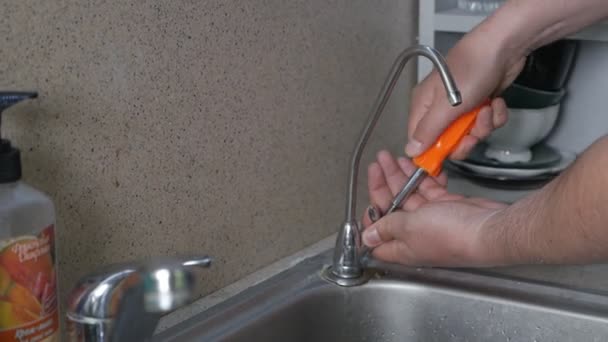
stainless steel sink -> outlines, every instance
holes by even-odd
[[[324,281],[320,276],[321,267],[330,263],[330,254],[325,253],[307,260],[280,274],[200,314],[165,331],[156,337],[157,341],[445,341],[608,341],[608,297],[602,294],[480,273],[470,270],[415,269],[369,261],[369,266],[384,270],[366,284],[358,287],[343,288]]]

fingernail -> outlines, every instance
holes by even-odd
[[[376,228],[371,227],[367,229],[363,232],[363,234],[362,239],[364,244],[369,247],[374,247],[380,244],[382,241],[380,237]]]
[[[405,150],[406,154],[410,157],[415,157],[421,153],[422,153],[422,143],[416,140],[411,139],[407,144]]]
[[[379,209],[374,206],[370,205],[367,209],[368,216],[372,222],[373,223],[374,223],[379,220],[380,216]]]

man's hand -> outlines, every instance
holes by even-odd
[[[487,99],[499,95],[517,76],[525,63],[525,58],[519,58],[514,61],[507,59],[505,54],[500,51],[500,46],[485,43],[493,38],[487,36],[491,33],[483,33],[472,32],[459,41],[449,52],[446,58],[448,66],[462,95],[463,102],[460,106],[453,107],[448,103],[443,85],[438,74],[435,70],[417,86],[413,90],[408,120],[408,143],[406,147],[406,153],[411,157],[415,157],[430,147],[436,139],[456,118],[478,106]],[[464,137],[450,157],[456,159],[463,159],[480,140],[485,138],[494,130],[502,126],[507,120],[507,108],[502,98],[494,98],[489,106],[485,106],[479,113],[475,124],[470,134]]]
[[[526,55],[537,48],[573,33],[585,27],[608,17],[608,2],[604,0],[558,1],[551,0],[509,0],[496,11],[463,37],[448,53],[446,57],[448,66],[462,94],[463,103],[456,107],[451,107],[446,98],[445,91],[436,71],[431,73],[414,91],[410,111],[408,126],[408,143],[405,153],[411,157],[417,156],[430,147],[440,134],[460,115],[471,110],[488,98],[497,96],[517,77],[525,62]],[[479,114],[475,126],[470,135],[464,138],[451,157],[457,159],[463,159],[476,143],[504,123],[507,113],[503,100],[495,100]]]
[[[478,198],[466,198],[462,196],[448,193],[445,187],[447,177],[443,174],[437,178],[427,177],[418,188],[418,192],[413,194],[402,206],[403,211],[394,212],[373,224],[366,214],[363,220],[366,228],[363,234],[363,241],[366,246],[375,248],[373,252],[374,257],[386,261],[408,265],[429,266],[490,266],[494,260],[499,260],[501,251],[495,246],[501,244],[500,233],[484,230],[484,222],[490,217],[505,208],[505,204]],[[414,171],[415,167],[407,158],[401,158],[397,161],[385,150],[377,155],[377,162],[370,164],[368,172],[368,184],[371,203],[382,211],[387,210],[391,201]]]

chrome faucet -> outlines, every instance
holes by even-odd
[[[145,341],[151,338],[162,315],[194,300],[196,280],[194,269],[210,267],[211,257],[204,256],[187,258],[155,258],[142,262],[109,266],[104,270],[84,277],[74,288],[69,297],[67,311],[67,333],[70,341],[87,342],[102,342]]]
[[[333,265],[324,272],[324,277],[328,280],[341,286],[353,286],[361,284],[368,280],[369,276],[365,274],[361,261],[363,253],[360,225],[355,217],[357,184],[360,159],[371,133],[383,111],[388,100],[406,64],[411,57],[420,55],[429,59],[438,71],[444,85],[449,102],[453,106],[457,106],[462,102],[460,93],[451,75],[444,59],[438,51],[429,46],[419,45],[404,50],[398,57],[392,68],[386,81],[374,105],[353,152],[351,156],[347,193],[346,212],[345,220],[339,230],[334,251]]]

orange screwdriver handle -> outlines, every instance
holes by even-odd
[[[438,176],[441,171],[443,161],[453,152],[464,136],[470,133],[475,123],[478,114],[483,107],[489,105],[490,101],[488,100],[473,110],[460,116],[442,133],[431,147],[419,156],[413,159],[414,164],[420,168],[424,169],[428,174],[434,177]]]

